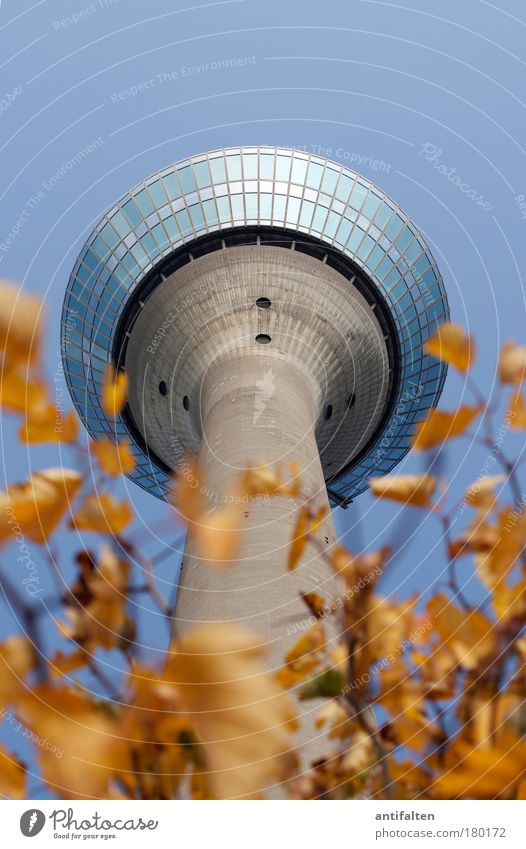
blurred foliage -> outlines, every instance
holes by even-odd
[[[336,604],[305,588],[306,627],[276,676],[266,672],[258,636],[229,623],[200,626],[179,637],[172,605],[158,588],[154,566],[128,535],[134,512],[126,499],[118,500],[110,490],[115,477],[133,470],[134,460],[129,443],[104,438],[92,445],[93,476],[63,467],[40,470],[0,495],[0,542],[50,549],[58,528],[96,532],[104,538],[98,551],[81,549],[75,556],[75,581],[45,601],[57,611],[59,651],[47,658],[39,629],[40,607],[27,602],[13,561],[2,564],[0,586],[21,630],[0,644],[0,707],[3,719],[29,730],[41,778],[54,797],[71,798],[172,799],[184,787],[195,798],[259,798],[263,789],[281,781],[291,799],[372,797],[406,799],[475,798],[526,799],[526,677],[526,516],[515,462],[504,455],[492,428],[494,411],[473,386],[474,403],[449,412],[435,411],[416,427],[415,451],[435,451],[451,438],[467,433],[495,452],[503,474],[482,476],[468,489],[461,504],[448,505],[445,482],[430,474],[389,476],[370,480],[372,495],[426,511],[441,524],[448,581],[423,605],[417,596],[399,600],[383,597],[377,590],[378,578],[390,567],[391,549],[354,553],[337,544],[328,550],[316,534],[326,514],[303,491],[294,463],[273,469],[260,462],[234,482],[236,496],[294,497],[300,502],[294,535],[283,569],[295,570],[309,549],[314,549],[338,578],[340,593]],[[76,414],[57,411],[42,370],[40,303],[5,282],[0,286],[1,404],[20,423],[19,438],[24,443],[62,442],[83,457]],[[217,568],[227,569],[239,545],[243,497],[211,512],[201,491],[188,483],[201,473],[191,460],[174,485],[174,503],[198,551]],[[131,558],[141,560],[147,592],[167,620],[169,636],[164,654],[149,665],[138,650],[137,624],[129,613],[129,598],[134,591]],[[322,699],[315,725],[326,735],[327,755],[300,773],[294,751],[297,700]],[[526,428],[526,405],[520,391],[526,372],[526,349],[510,342],[503,346],[498,365],[499,381],[511,391],[505,423],[516,430]],[[448,324],[427,345],[429,352],[469,377],[475,345],[459,326]],[[12,753],[0,747],[0,793],[7,798],[24,798],[28,791],[28,768]],[[108,371],[104,383],[104,407],[110,418],[118,415],[126,400],[126,378]],[[486,591],[477,608],[467,601],[457,578],[457,564],[468,559]],[[124,674],[108,679],[100,660],[108,650],[120,653]],[[468,520],[463,531],[453,535],[453,518],[460,508]],[[82,674],[90,671],[106,695],[94,695]],[[482,416],[486,423],[483,438],[468,430]],[[339,642],[327,638],[336,618]],[[515,503],[506,503],[498,492],[512,491]]]

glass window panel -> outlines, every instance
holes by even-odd
[[[275,179],[278,181],[288,181],[290,172],[291,160],[289,156],[278,155],[276,158],[276,175]]]
[[[230,222],[232,219],[229,200],[228,196],[217,197],[217,203],[220,222],[225,223]]]
[[[304,227],[310,228],[313,214],[315,207],[314,203],[308,201],[304,201],[302,206],[299,224]]]
[[[92,247],[96,254],[100,257],[101,261],[104,261],[110,253],[110,249],[99,235],[93,240]]]
[[[243,176],[245,180],[256,180],[258,177],[258,158],[256,154],[243,154]]]
[[[227,164],[228,180],[231,181],[238,181],[242,179],[241,163],[241,159],[240,155],[232,155],[226,157]]]
[[[340,172],[334,170],[334,169],[326,167],[321,187],[321,191],[329,195],[333,195],[335,191],[339,176]]]
[[[213,200],[209,200],[202,203],[204,214],[205,220],[209,227],[216,226],[218,223],[218,215],[216,205]]]
[[[341,223],[337,233],[336,240],[337,243],[343,246],[345,245],[350,234],[353,224],[352,222],[345,218],[341,220]]]
[[[374,221],[377,227],[382,231],[393,214],[393,210],[391,208],[387,203],[383,202],[380,206],[374,218]]]
[[[361,242],[364,235],[364,231],[359,227],[355,226],[348,243],[347,248],[350,252],[355,253],[359,246]]]
[[[358,183],[356,183],[351,193],[349,201],[350,205],[357,210],[360,210],[364,200],[367,193],[367,189]]]
[[[192,231],[192,227],[190,221],[187,210],[181,210],[175,214],[175,217],[182,234],[185,236],[189,235]]]
[[[142,217],[138,209],[133,200],[129,200],[123,207],[124,212],[127,218],[130,222],[133,227],[139,224],[142,219]]]
[[[386,228],[385,232],[389,239],[393,242],[395,241],[397,236],[403,228],[405,222],[403,220],[397,213],[394,217],[390,222]]]
[[[243,195],[234,195],[231,199],[233,218],[236,221],[243,221],[245,217],[244,207],[243,200]]]
[[[351,189],[353,185],[354,181],[348,176],[341,173],[336,192],[336,198],[343,202],[343,203],[347,203]]]
[[[254,193],[247,193],[245,196],[246,211],[246,215],[247,219],[258,219],[258,195]]]
[[[177,176],[174,172],[163,177],[163,181],[168,198],[173,201],[181,196],[181,192]]]
[[[175,219],[173,215],[165,219],[163,223],[170,239],[172,244],[177,244],[180,240],[180,233]]]
[[[285,217],[286,200],[286,196],[280,195],[275,195],[274,198],[274,205],[273,218],[278,221],[284,221]]]
[[[297,224],[299,216],[300,205],[301,203],[300,199],[292,197],[289,197],[286,216],[286,221],[290,223]]]
[[[368,261],[368,266],[373,272],[382,260],[385,256],[385,252],[383,250],[379,245],[376,245],[371,254]]]
[[[208,164],[205,160],[194,165],[194,172],[197,186],[199,189],[204,188],[211,185],[211,179]]]
[[[329,214],[324,230],[324,233],[327,238],[332,240],[334,237],[337,229],[341,220],[341,216],[333,211],[332,210]]]
[[[153,200],[155,205],[159,208],[165,205],[167,201],[167,197],[160,179],[148,185],[149,192]]]
[[[315,189],[319,189],[321,182],[323,171],[323,166],[319,164],[314,162],[310,162],[307,173],[306,181],[306,185],[311,188]]]
[[[145,189],[144,189],[134,196],[134,199],[143,216],[146,217],[151,214],[154,210],[153,204],[149,195]]]
[[[260,179],[265,180],[273,180],[274,176],[274,170],[275,156],[268,154],[264,154],[260,156]]]
[[[403,258],[410,264],[414,263],[417,258],[421,256],[422,252],[421,245],[416,241],[410,245]]]
[[[380,205],[380,200],[373,194],[369,194],[362,210],[362,214],[372,221]]]
[[[195,204],[189,207],[189,211],[194,228],[197,230],[203,229],[205,227],[205,223],[203,213],[200,204]]]
[[[103,238],[106,243],[110,248],[114,248],[120,242],[120,238],[118,234],[110,224],[106,224],[101,230],[101,234]]]
[[[162,224],[160,223],[152,228],[152,233],[157,243],[162,251],[166,250],[169,244],[169,241],[165,230]]]
[[[308,161],[306,160],[294,158],[292,164],[291,182],[300,185],[304,185],[307,169]]]
[[[213,183],[218,184],[226,182],[226,172],[224,159],[223,155],[219,157],[210,160],[210,166],[212,177]]]
[[[263,220],[271,220],[272,216],[272,195],[266,194],[262,194],[259,201],[260,203],[260,218]]]
[[[116,230],[122,238],[126,237],[130,231],[130,226],[126,219],[121,211],[118,211],[111,219],[111,224]]]
[[[374,240],[370,236],[366,235],[357,253],[357,256],[364,261],[374,245]]]
[[[410,229],[406,226],[396,239],[396,246],[400,253],[404,253],[405,250],[413,239],[413,234]]]
[[[322,233],[328,213],[328,209],[324,207],[317,205],[313,220],[311,229],[315,232]]]
[[[387,256],[384,256],[384,258],[380,264],[376,272],[378,279],[382,281],[393,268],[394,264],[392,260]]]
[[[178,170],[178,175],[183,194],[187,194],[191,192],[196,190],[196,185],[194,177],[191,166],[186,166]]]

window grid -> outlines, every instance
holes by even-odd
[[[390,307],[399,336],[401,352],[400,397],[410,388],[410,382],[425,385],[425,392],[413,401],[400,425],[390,426],[389,448],[381,447],[382,435],[361,462],[330,487],[344,497],[352,497],[367,488],[366,477],[389,472],[407,452],[415,425],[437,401],[445,381],[445,367],[423,352],[423,343],[449,314],[445,291],[436,263],[423,238],[399,206],[359,174],[319,157],[286,149],[246,147],[212,151],[162,169],[132,189],[104,216],[86,243],[70,277],[63,310],[64,368],[74,402],[89,432],[127,433],[123,420],[109,421],[100,404],[103,368],[110,360],[113,336],[128,296],[160,259],[200,235],[250,223],[264,223],[308,233],[350,257],[382,291]],[[129,477],[159,497],[165,497],[171,481],[134,445],[137,468]],[[84,394],[78,390],[83,380]]]

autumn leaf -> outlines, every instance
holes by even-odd
[[[461,406],[455,413],[444,412],[434,409],[426,419],[418,424],[413,439],[413,446],[418,451],[423,451],[440,444],[464,432],[481,412],[482,406]]]
[[[78,433],[78,420],[75,412],[71,411],[63,414],[51,403],[43,407],[29,411],[25,422],[19,430],[19,439],[26,444],[33,444],[54,442],[69,443],[76,441]]]
[[[9,412],[26,414],[30,412],[38,412],[48,404],[47,388],[41,380],[30,380],[26,370],[22,374],[22,369],[16,370],[3,369],[0,380],[0,406]]]
[[[212,797],[217,799],[260,798],[269,787],[290,774],[294,761],[290,754],[292,743],[290,733],[294,726],[295,711],[289,698],[272,678],[263,672],[261,637],[228,624],[203,625],[187,633],[179,640],[169,665],[169,671],[180,693],[182,705],[189,715],[203,745]]]
[[[443,645],[451,651],[457,663],[469,670],[473,669],[495,649],[495,636],[493,623],[482,613],[476,610],[468,611],[462,610],[443,594],[438,594],[428,601],[427,608],[428,612],[432,619],[434,628],[438,634]]]
[[[114,418],[118,416],[122,410],[126,402],[127,392],[127,376],[124,371],[120,371],[116,374],[113,365],[110,364],[105,373],[102,386],[102,405],[104,410],[109,417]]]
[[[511,399],[507,415],[507,421],[509,421],[510,427],[514,429],[522,429],[526,428],[526,403],[521,393],[517,392]]]
[[[496,475],[494,476],[485,476],[476,481],[469,486],[464,496],[465,502],[471,506],[485,513],[492,509],[498,499],[494,491],[496,486],[505,482],[507,476],[503,475]]]
[[[36,747],[43,778],[60,799],[107,799],[109,777],[130,768],[130,757],[127,741],[122,737],[117,713],[108,711],[100,702],[96,702],[81,690],[41,683],[19,700],[18,713],[21,719],[39,739],[48,741],[49,747]]]
[[[24,689],[24,680],[34,666],[34,652],[30,642],[25,636],[11,636],[0,644],[0,709],[17,701],[18,694]]]
[[[472,364],[475,354],[474,342],[460,325],[446,322],[440,326],[436,333],[426,342],[425,347],[428,353],[440,360],[452,365],[460,371],[467,372]]]
[[[520,511],[514,512],[511,508],[500,511],[497,521],[497,525],[493,527],[494,542],[487,550],[483,549],[476,554],[475,560],[479,576],[484,583],[490,588],[494,587],[500,580],[506,577],[517,561],[524,548],[526,541],[526,514]]]
[[[0,494],[0,541],[5,541],[13,537],[18,528],[34,542],[43,543],[53,532],[68,509],[82,483],[82,476],[78,472],[61,468],[54,468],[36,473],[25,483],[10,485],[8,491]]]
[[[517,346],[513,341],[507,341],[502,347],[500,352],[498,368],[500,381],[504,384],[521,384],[524,380],[526,376],[526,346]]]
[[[102,438],[93,443],[93,451],[101,468],[108,474],[114,476],[130,473],[136,467],[136,462],[131,450],[130,441],[125,439],[120,442],[115,441],[109,438]]]
[[[105,534],[109,533],[117,535],[121,533],[133,519],[133,510],[126,499],[119,501],[110,493],[106,492],[99,494],[88,494],[80,506],[76,511],[70,525],[79,530],[93,531]]]
[[[344,739],[350,736],[353,730],[353,724],[347,711],[335,698],[327,701],[318,713],[315,722],[315,727],[321,729],[328,726],[329,730],[328,735],[330,739]]]
[[[423,475],[403,475],[387,476],[369,479],[368,482],[373,495],[380,498],[385,498],[406,504],[423,507],[431,506],[431,500],[436,487],[436,478],[424,473]]]
[[[241,489],[249,496],[273,496],[286,495],[297,498],[300,494],[300,480],[297,465],[293,460],[289,464],[289,470],[292,478],[285,476],[282,465],[270,466],[261,460],[256,462],[246,470],[241,483]]]
[[[174,485],[172,497],[174,505],[183,520],[187,522],[198,522],[201,516],[205,511],[207,506],[203,495],[204,483],[199,465],[196,458],[186,458],[178,469],[174,478]]]
[[[294,529],[291,543],[289,547],[287,567],[289,571],[295,570],[306,547],[308,542],[308,535],[310,524],[310,519],[308,507],[304,507],[299,510],[298,515]]]
[[[443,774],[438,777],[433,786],[433,792],[438,798],[495,799],[508,799],[513,798],[521,782],[526,776],[526,743],[511,733],[506,733],[497,744],[488,739],[485,744],[474,747],[471,742],[460,738],[449,749]]]
[[[9,369],[14,365],[22,364],[26,365],[36,360],[40,349],[40,324],[41,302],[36,298],[23,293],[19,287],[7,281],[0,281],[0,350],[3,362],[3,367]]]
[[[241,538],[241,505],[233,503],[203,514],[197,519],[189,524],[189,538],[195,545],[200,557],[208,561],[210,565],[227,564],[235,558],[239,549]]]
[[[22,799],[26,798],[26,775],[25,766],[21,763],[16,756],[6,750],[4,746],[0,745],[0,797],[11,799]]]

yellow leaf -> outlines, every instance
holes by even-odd
[[[103,533],[120,534],[133,518],[133,511],[127,500],[117,501],[108,491],[99,495],[91,494],[86,496],[71,522],[71,526],[81,530],[93,531]]]
[[[521,384],[524,380],[526,376],[526,346],[517,346],[513,341],[508,341],[501,348],[498,367],[500,381],[505,384]]]
[[[10,412],[26,414],[30,411],[38,411],[48,403],[46,386],[40,381],[30,380],[27,374],[20,371],[4,369],[1,374],[0,385],[0,406]]]
[[[18,711],[21,719],[34,733],[37,739],[36,750],[44,780],[61,799],[107,799],[109,778],[121,770],[130,769],[128,741],[123,738],[117,717],[113,718],[107,709],[81,692],[63,687],[40,684],[30,691],[20,700]],[[49,747],[37,746],[40,739],[49,742]]]
[[[497,745],[489,741],[485,744],[474,747],[471,741],[460,739],[448,750],[446,766],[443,773],[433,785],[434,794],[440,798],[493,799],[510,799],[514,797],[521,783],[526,778],[526,744],[509,731]]]
[[[495,649],[495,632],[493,623],[483,614],[479,611],[465,611],[456,606],[453,602],[444,595],[438,594],[429,600],[427,607],[428,612],[432,618],[434,627],[442,642],[452,653],[457,663],[469,670],[473,669]]]
[[[210,565],[217,564],[224,564],[232,561],[238,552],[241,539],[241,509],[239,504],[231,504],[202,515],[197,519],[189,524],[189,538],[196,543],[200,557],[211,562]]]
[[[482,408],[478,406],[471,407],[462,405],[455,413],[447,413],[434,409],[426,419],[418,424],[413,440],[413,444],[416,450],[422,451],[440,444],[464,432],[479,414]]]
[[[25,483],[10,485],[8,491],[0,494],[0,541],[5,541],[22,533],[35,542],[43,543],[55,529],[65,513],[70,507],[74,497],[82,483],[82,476],[78,472],[60,468],[52,469],[36,473]]]
[[[368,480],[371,491],[376,497],[385,498],[406,504],[423,507],[429,506],[436,487],[436,478],[424,473],[423,475],[401,475],[372,478]]]
[[[315,722],[315,727],[321,729],[327,725],[330,730],[328,735],[330,739],[343,739],[351,735],[353,728],[353,724],[350,719],[348,713],[337,700],[333,699],[326,702],[317,715]]]
[[[281,465],[270,466],[263,461],[258,461],[251,467],[247,468],[241,483],[241,489],[246,495],[253,496],[269,495],[267,496],[287,495],[291,497],[297,497],[300,493],[300,480],[296,463],[292,460],[289,464],[289,468],[292,475],[292,480],[286,480],[282,473]]]
[[[479,576],[489,589],[493,587],[510,572],[523,550],[526,539],[526,514],[506,508],[499,514],[497,526],[493,528],[496,539],[490,548],[477,554],[475,560]]]
[[[506,475],[496,475],[494,476],[486,476],[480,479],[469,486],[465,494],[464,499],[469,505],[487,513],[493,507],[497,500],[494,491],[495,487],[506,480]]]
[[[186,458],[177,472],[174,479],[173,502],[182,519],[187,522],[197,522],[206,509],[206,504],[203,494],[205,490],[205,486],[201,471],[196,458]]]
[[[372,764],[374,757],[374,752],[371,737],[364,731],[358,728],[354,733],[342,761],[342,767],[344,771],[352,775],[360,772]]]
[[[78,420],[76,415],[73,411],[69,411],[65,414],[61,413],[54,405],[48,403],[45,407],[29,411],[26,421],[19,430],[19,437],[24,444],[34,444],[48,442],[72,443],[76,440],[78,433]]]
[[[475,353],[475,349],[473,341],[460,325],[452,323],[443,323],[435,334],[428,340],[425,346],[427,352],[442,361],[450,364],[462,372],[467,372],[471,366]]]
[[[308,508],[302,507],[299,512],[293,534],[292,542],[289,548],[287,566],[289,571],[295,570],[306,547],[308,542],[308,536],[310,525]]]
[[[102,438],[93,443],[93,451],[97,459],[100,466],[107,474],[116,476],[130,473],[136,467],[136,462],[132,453],[129,440],[124,440],[120,442],[116,442],[109,438]]]
[[[127,375],[122,370],[115,374],[115,369],[111,363],[107,369],[104,376],[102,388],[102,406],[107,415],[113,418],[119,415],[125,405],[127,394]]]
[[[0,356],[3,360],[4,367],[10,367],[14,364],[22,363],[26,365],[37,360],[40,348],[40,322],[41,302],[36,298],[23,293],[20,288],[7,281],[0,281]]]
[[[526,428],[526,403],[521,393],[519,392],[511,397],[507,418],[511,428],[518,429],[522,429]]]
[[[15,702],[18,694],[24,687],[24,678],[32,669],[34,665],[34,655],[32,645],[26,637],[12,636],[0,644],[0,710],[5,706]]]
[[[4,746],[0,745],[0,794],[3,798],[16,799],[22,799],[26,798],[26,773],[24,765],[12,754],[7,751]]]
[[[169,664],[171,676],[180,693],[182,706],[187,712],[203,745],[212,797],[218,799],[261,798],[269,787],[288,776],[295,763],[291,755],[291,731],[294,726],[295,712],[291,701],[272,678],[263,672],[261,637],[228,624],[203,625],[183,635]]]

